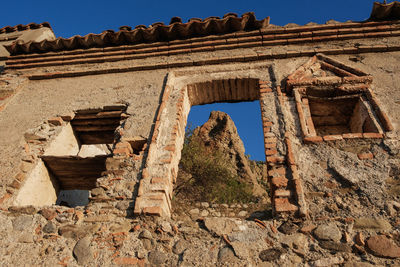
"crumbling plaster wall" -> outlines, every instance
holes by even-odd
[[[169,70],[146,71],[35,81],[26,81],[0,114],[0,172],[3,186],[7,185],[13,178],[24,152],[24,133],[57,115],[68,113],[76,109],[93,108],[120,102],[129,103],[128,112],[131,116],[125,126],[125,137],[140,135],[151,139],[151,131]],[[285,97],[282,109],[284,116],[284,128],[274,127],[274,131],[281,131],[282,135],[287,131],[291,132],[294,153],[301,177],[304,183],[311,216],[332,215],[328,210],[338,208],[334,214],[342,216],[360,216],[368,214],[373,217],[381,211],[378,209],[358,209],[368,193],[372,196],[371,200],[385,194],[385,190],[378,190],[390,169],[392,164],[398,163],[398,153],[397,160],[383,150],[379,140],[366,141],[368,147],[375,155],[370,167],[357,158],[357,154],[328,143],[313,145],[303,145],[293,97]],[[4,263],[10,265],[21,262],[20,255],[24,253],[33,256],[24,258],[23,264],[36,265],[46,263],[52,265],[58,264],[60,260],[73,261],[72,252],[77,240],[88,234],[97,236],[115,233],[127,232],[130,238],[129,244],[122,247],[121,255],[132,255],[132,246],[143,249],[137,236],[139,232],[130,233],[131,225],[126,219],[126,206],[118,205],[124,201],[115,201],[119,204],[98,203],[94,206],[73,210],[61,207],[59,212],[44,209],[38,214],[28,208],[20,211],[31,215],[8,215],[0,214],[1,225],[0,235],[5,242],[3,252]],[[393,144],[398,141],[400,112],[400,92],[397,87],[400,83],[398,62],[400,58],[400,52],[389,53],[368,53],[357,55],[335,55],[331,57],[371,74],[375,78],[372,87],[381,103],[381,107],[388,115],[394,125]],[[272,80],[272,89],[276,91],[276,85],[283,85],[286,77],[307,61],[308,57],[250,63],[225,64],[233,67],[232,72],[243,67],[242,77],[249,66],[256,65],[272,66],[272,71],[276,78]],[[339,175],[326,171],[341,165],[349,166],[349,177],[359,178],[362,195],[356,198],[343,194],[334,195],[340,189],[327,187],[327,182],[339,183],[335,178]],[[219,65],[172,69],[176,75],[181,71],[189,77],[188,81],[181,80],[176,84],[177,88],[192,82],[205,80],[208,73],[226,66]],[[98,265],[110,265],[114,251],[106,250],[100,238],[99,245],[93,241],[88,253],[92,256],[91,250],[99,250],[99,254],[90,261]],[[42,243],[41,228],[47,224],[51,219],[61,230],[52,243],[45,240],[47,248]],[[106,63],[97,66],[83,65],[55,68],[45,68],[26,72],[63,71],[107,67]],[[266,47],[248,49],[210,53],[207,57],[221,55],[255,53],[255,51],[269,51]],[[13,231],[13,224],[21,218],[28,224],[23,230]],[[206,54],[199,53],[169,59],[198,59]],[[8,72],[15,79],[24,79],[20,72]],[[227,78],[224,73],[210,75],[210,78]],[[158,58],[141,61],[144,62],[160,62],[166,59]],[[288,49],[312,49],[306,46],[293,46]],[[259,71],[256,77],[269,77],[265,74]],[[349,58],[361,58],[360,62],[354,62]],[[0,196],[4,195],[5,187],[1,187]],[[132,175],[136,175],[138,171],[129,169]],[[128,61],[119,65],[128,65],[133,63]],[[131,188],[119,188],[119,190],[134,190]],[[340,201],[349,203],[340,207]],[[67,237],[70,232],[74,233],[73,238]],[[342,208],[354,206],[353,210]],[[274,48],[275,51],[289,48]],[[51,240],[52,236],[47,234],[46,238]],[[166,114],[168,118],[176,114]],[[323,200],[323,196],[333,195]],[[378,207],[382,208],[382,203],[378,202]],[[25,236],[32,237],[28,242]],[[203,75],[196,76],[199,71]],[[336,45],[329,44],[328,48]],[[118,207],[121,211],[115,212]],[[118,240],[114,238],[116,245]]]
[[[392,200],[399,201],[399,196],[390,192],[391,185],[388,181],[396,176],[400,162],[399,152],[400,146],[399,138],[400,130],[400,92],[399,88],[400,78],[398,74],[400,70],[398,63],[400,59],[400,53],[396,52],[386,53],[368,53],[356,55],[339,55],[331,57],[347,65],[360,69],[373,76],[372,90],[379,100],[381,108],[386,112],[394,127],[393,132],[387,132],[385,139],[366,139],[342,140],[309,145],[302,142],[302,134],[296,109],[296,105],[293,97],[286,97],[284,108],[287,129],[296,136],[292,139],[294,154],[305,189],[306,197],[310,215],[314,218],[326,216],[340,216],[345,217],[362,216],[380,217],[391,212],[390,204]],[[274,65],[278,83],[282,82],[286,77],[308,59],[299,57],[296,61],[290,60],[281,60]]]
[[[2,181],[2,185],[9,184],[12,180],[16,172],[20,167],[20,162],[24,152],[24,133],[33,128],[37,127],[54,116],[68,114],[77,109],[94,108],[117,103],[125,103],[129,105],[127,112],[131,115],[125,123],[125,138],[140,135],[148,139],[159,101],[159,97],[167,71],[154,71],[152,72],[145,72],[122,74],[115,74],[96,76],[89,76],[76,78],[39,81],[28,81],[12,99],[4,110],[0,112],[0,160]]]
[[[3,167],[1,171],[4,176],[2,183],[7,184],[13,179],[12,175],[18,166],[23,150],[21,146],[23,139],[23,135],[27,130],[35,127],[50,118],[60,114],[68,113],[75,109],[90,108],[116,103],[125,103],[129,104],[128,112],[131,116],[125,126],[125,137],[136,136],[140,135],[149,138],[159,102],[161,92],[165,85],[168,70],[134,72],[36,81],[26,81],[15,96],[10,101],[7,106],[0,114],[0,124],[4,125],[0,134],[0,162]],[[361,69],[374,77],[372,88],[381,102],[383,110],[387,112],[395,127],[393,136],[397,136],[399,132],[398,122],[400,118],[399,104],[400,94],[396,87],[399,82],[398,73],[400,68],[396,63],[400,56],[399,52],[388,52],[386,53],[367,53],[359,55],[338,55],[332,57],[346,64]],[[275,77],[275,85],[284,85],[284,79],[301,65],[308,60],[308,57],[295,58],[251,63],[238,63],[232,64],[236,69],[257,64],[267,66],[272,64]],[[293,117],[291,122],[285,127],[300,138],[299,128],[295,118],[296,114],[295,110],[288,110],[287,115]],[[209,66],[189,67],[192,71],[191,80],[196,81],[196,72],[219,70],[218,65]],[[243,54],[254,53],[266,50],[265,48],[255,48],[231,51],[235,54]],[[203,53],[199,53],[191,55],[179,56],[168,58],[174,60],[190,59],[197,60]],[[143,63],[164,61],[164,58],[152,58],[139,61]],[[35,71],[44,71],[65,70],[66,67],[52,68],[43,68]],[[229,55],[230,50],[211,53],[215,56]],[[349,41],[326,45],[332,47],[353,43]],[[91,67],[76,65],[67,68],[74,70]],[[306,49],[302,46],[292,46],[288,49]],[[294,141],[301,146],[301,139],[299,138]],[[374,40],[368,40],[363,43],[368,44]],[[121,62],[121,65],[125,65],[129,62]],[[19,79],[24,79],[15,72]],[[277,51],[283,48],[272,48]],[[104,67],[109,64],[99,64]],[[220,74],[212,74],[216,77]],[[27,73],[33,71],[28,69]]]

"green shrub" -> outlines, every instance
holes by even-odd
[[[183,194],[185,198],[192,199],[198,201],[204,201],[218,203],[232,203],[253,201],[251,186],[240,181],[239,177],[232,172],[228,162],[220,151],[214,151],[204,145],[204,143],[199,137],[192,135],[192,131],[188,130],[186,135],[181,158],[176,189],[174,190],[177,195]]]

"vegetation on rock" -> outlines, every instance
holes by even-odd
[[[194,200],[221,203],[239,203],[249,202],[255,200],[252,194],[252,190],[250,185],[240,181],[239,177],[232,172],[228,162],[221,151],[217,150],[212,150],[206,146],[200,137],[192,135],[190,130],[186,136],[181,159],[177,186],[175,190],[176,195],[183,194],[190,197]]]

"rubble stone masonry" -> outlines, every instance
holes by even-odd
[[[364,260],[378,264],[399,264],[399,198],[398,194],[400,135],[400,20],[383,20],[286,27],[264,25],[259,29],[171,41],[49,52],[11,54],[0,77],[0,252],[4,267],[18,264],[55,266],[98,265],[177,265],[182,264],[212,266],[229,258],[238,266],[250,263],[255,266],[269,261],[282,266],[289,264],[324,266]],[[233,218],[212,218],[206,214],[186,225],[174,212],[174,193],[188,115],[192,106],[220,102],[234,102],[259,100],[264,140],[264,147],[272,209],[272,216],[250,217],[240,222]],[[59,191],[77,189],[85,191],[87,204],[69,208],[56,202]],[[86,144],[88,153],[85,157],[82,150]],[[208,229],[214,235],[206,235],[203,229]],[[218,228],[221,222],[225,225],[224,231]],[[191,251],[191,242],[199,248]],[[242,237],[238,229],[246,229]],[[198,229],[197,223],[206,226]]]

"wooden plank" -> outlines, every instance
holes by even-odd
[[[79,190],[91,190],[95,188],[97,186],[93,185],[85,185],[80,187],[79,186]],[[66,185],[62,188],[64,188],[64,190],[77,190],[76,186],[72,185]]]
[[[66,190],[79,189],[85,190],[89,190],[95,188],[96,180],[102,176],[102,172],[106,170],[105,162],[109,155],[97,155],[99,156],[83,158],[78,156],[68,156],[64,157],[56,156],[42,156],[43,160],[50,171],[55,177],[60,184],[62,189]]]
[[[55,156],[42,156],[43,161],[53,170],[63,170],[67,167],[70,168],[66,170],[73,170],[81,168],[82,170],[86,169],[105,170],[105,162],[108,156],[109,155],[100,155],[102,156],[90,157],[84,158],[76,156],[69,156],[65,157]]]
[[[45,160],[49,160],[65,162],[95,162],[103,160],[106,160],[104,159],[110,156],[106,155],[97,155],[93,157],[83,157],[71,155],[69,156],[41,156],[41,158]]]
[[[75,112],[77,115],[80,114],[78,115],[83,114],[95,114],[100,112],[104,110],[100,108],[94,108],[92,109],[83,109],[75,111]]]
[[[112,144],[114,141],[114,131],[102,131],[100,132],[79,132],[77,133],[78,137],[81,142],[81,144]]]
[[[68,181],[70,180],[63,179],[59,181],[63,190],[73,190],[77,189],[84,190],[90,190],[96,187],[96,182],[97,178],[81,178],[83,179],[72,181]]]
[[[100,112],[91,114],[76,114],[76,117],[75,115],[74,120],[85,119],[105,118],[120,118],[122,114],[123,111],[104,111]]]
[[[104,106],[103,109],[105,111],[123,111],[127,109],[127,105],[123,104],[116,104],[112,105]]]
[[[222,96],[221,101],[227,101],[229,100],[231,96],[230,89],[230,81],[228,80],[223,80],[223,88],[221,92]]]
[[[258,84],[258,80],[254,79],[249,79],[249,91],[250,99],[253,100],[259,100],[259,93]]]
[[[84,169],[79,167],[74,167],[66,165],[63,167],[66,169],[55,169],[51,167],[49,167],[53,174],[57,176],[58,177],[72,178],[81,176],[90,177],[97,177],[101,176],[102,172],[106,170],[97,169],[93,170]],[[66,168],[71,168],[67,171]]]
[[[97,119],[77,120],[73,120],[71,121],[71,125],[75,126],[76,125],[120,125],[121,120],[118,118],[112,119],[114,118],[108,119],[103,119],[99,118]]]
[[[88,125],[74,126],[73,129],[77,132],[92,132],[97,131],[95,132],[102,131],[115,131],[115,130],[119,125],[119,124],[117,125]]]

